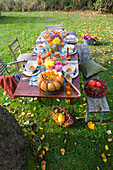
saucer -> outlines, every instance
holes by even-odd
[[[38,74],[39,74],[40,70],[37,68],[38,69],[33,72],[30,72],[26,71],[26,69],[23,70],[23,74],[25,74],[27,76],[34,76]]]

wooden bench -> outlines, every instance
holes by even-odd
[[[88,120],[88,117],[89,113],[102,113],[102,114],[101,118],[100,123],[102,123],[104,115],[105,112],[109,112],[110,111],[109,108],[107,101],[105,96],[101,98],[95,98],[89,97],[87,94],[87,107],[86,118],[85,120],[87,124]],[[88,45],[80,45],[76,46],[78,47],[78,54],[80,63],[82,63],[88,61],[92,59]],[[83,75],[84,83],[84,84],[88,81],[94,78],[94,77],[99,78],[98,74],[94,74],[96,75],[90,76],[89,78],[85,78]]]

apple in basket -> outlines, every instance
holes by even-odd
[[[101,85],[101,84],[98,80],[96,83],[96,87],[100,87]]]
[[[88,83],[89,86],[94,87],[95,87],[96,84],[94,80],[90,80]]]

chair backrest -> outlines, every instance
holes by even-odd
[[[17,56],[16,58],[15,51],[18,50],[19,50],[19,53],[22,54],[21,51],[20,45],[18,40],[17,37],[16,37],[14,41],[9,44],[8,46],[10,50],[12,55],[13,55],[15,61],[17,61]],[[16,63],[17,69],[18,73],[19,71],[19,67],[18,63]],[[13,47],[14,47],[14,48],[13,49]]]
[[[9,75],[10,75],[10,74],[7,69],[7,65],[3,62],[1,58],[0,59],[0,77],[6,70]]]
[[[46,26],[46,30],[53,29],[54,30],[63,29],[63,25],[61,24],[57,25],[52,25]]]
[[[15,62],[17,59],[15,55],[15,51],[18,49],[21,55],[21,50],[19,42],[17,38],[17,36],[14,41],[9,44],[8,46],[10,50],[12,55],[13,55]],[[13,46],[17,46],[14,48],[13,50]]]

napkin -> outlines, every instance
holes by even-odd
[[[37,75],[33,76],[30,78],[29,86],[30,85],[37,86]],[[34,80],[35,80],[35,81],[34,82]]]
[[[17,83],[13,76],[14,75],[9,75],[5,76],[1,76],[0,79],[0,85],[4,91],[8,94],[11,99],[15,99],[18,97],[14,97],[14,93],[16,89],[17,85]]]

